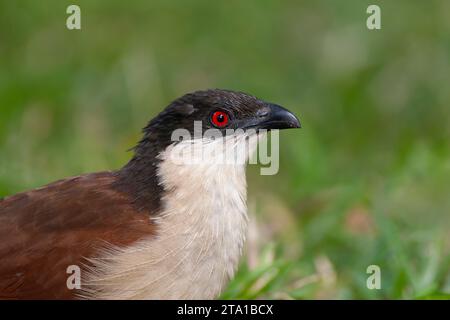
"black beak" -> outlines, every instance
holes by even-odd
[[[280,129],[297,128],[301,128],[301,125],[297,117],[292,113],[286,109],[278,105],[274,104],[268,104],[269,108],[261,117],[261,121],[258,121],[257,127],[260,129]]]

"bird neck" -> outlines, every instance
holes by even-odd
[[[162,206],[162,198],[164,191],[157,175],[158,166],[161,160],[157,156],[166,148],[167,144],[159,143],[149,130],[134,149],[134,154],[132,158],[124,167],[117,171],[117,181],[114,186],[120,191],[127,193],[132,199],[136,209],[139,211],[146,211],[152,216],[159,214]]]
[[[170,139],[166,144],[157,141],[156,136],[147,131],[144,137],[134,149],[135,153],[132,159],[117,173],[118,177],[116,185],[117,188],[130,194],[138,210],[146,210],[154,216],[160,213],[163,208],[162,201],[169,189],[174,188],[185,193],[191,191],[199,180],[209,187],[204,192],[213,192],[215,188],[221,190],[221,185],[227,186],[229,172],[240,173],[245,178],[245,166],[249,157],[255,150],[258,142],[262,135],[248,135],[227,136],[217,140],[200,139],[184,141],[177,143],[170,143]],[[173,186],[167,186],[167,178],[170,174],[174,177],[179,175],[180,177]],[[173,173],[162,174],[162,168],[170,167]],[[224,191],[223,197],[227,197],[227,191]],[[219,172],[225,173],[222,177]],[[188,185],[183,189],[185,183]]]

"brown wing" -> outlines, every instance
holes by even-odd
[[[86,262],[85,257],[92,258],[105,241],[114,245],[125,246],[132,243],[140,238],[154,234],[155,228],[149,218],[149,212],[136,211],[128,195],[116,190],[112,186],[116,178],[112,173],[97,173],[59,181],[42,188],[22,193],[0,200],[0,299],[69,299],[75,297],[76,290],[68,290],[66,283],[68,277],[67,266],[74,265],[81,267]]]

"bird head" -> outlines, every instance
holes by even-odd
[[[250,137],[254,141],[242,157],[237,157],[245,161],[253,151],[257,143],[256,133],[269,130],[277,129],[300,128],[300,122],[294,114],[279,105],[263,101],[253,96],[244,93],[227,90],[214,89],[212,90],[198,91],[186,94],[170,103],[167,107],[144,128],[144,136],[136,149],[136,154],[143,157],[145,154],[156,157],[170,146],[176,145],[180,140],[180,134],[182,140],[190,142],[189,147],[197,147],[203,149],[207,147],[217,153],[217,148],[224,148],[217,144],[213,145],[209,143],[212,135],[218,141],[217,137],[239,138],[239,142],[228,139],[221,139],[227,141],[229,146],[243,145],[243,141],[248,142]],[[184,149],[184,154],[191,154]],[[211,162],[211,158],[204,163]]]
[[[157,117],[152,120],[144,130],[148,137],[153,134],[159,137],[164,136],[166,140],[171,135],[174,130],[182,128],[188,130],[193,137],[198,133],[194,130],[201,128],[202,132],[211,129],[217,130],[226,135],[238,129],[245,131],[253,130],[257,131],[263,129],[268,130],[277,129],[300,128],[300,123],[296,116],[286,109],[276,104],[263,101],[253,96],[244,93],[227,90],[214,89],[212,90],[198,91],[187,94],[175,100],[160,113]],[[195,122],[201,124],[201,126],[194,127]]]

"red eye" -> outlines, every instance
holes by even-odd
[[[213,125],[219,128],[225,127],[228,123],[229,122],[229,118],[228,114],[222,111],[217,111],[213,113],[211,117],[211,121]]]

